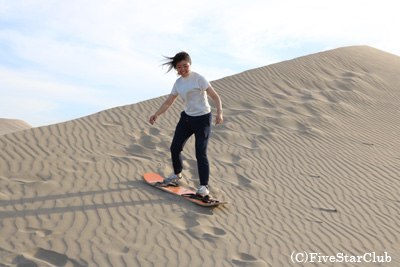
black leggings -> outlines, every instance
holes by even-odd
[[[211,113],[199,116],[190,116],[183,112],[182,111],[181,117],[177,125],[172,143],[170,148],[172,161],[175,174],[181,173],[183,168],[182,161],[182,150],[190,136],[193,134],[195,135],[195,142],[196,156],[199,176],[201,185],[208,185],[210,168],[207,156],[207,147],[211,131],[211,125],[212,117]]]

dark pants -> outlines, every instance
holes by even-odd
[[[183,168],[182,161],[182,150],[190,136],[193,134],[195,135],[195,144],[197,164],[200,181],[200,185],[208,185],[210,168],[207,156],[207,147],[211,131],[211,123],[212,117],[211,113],[200,116],[188,116],[185,112],[181,112],[181,117],[177,125],[172,143],[170,148],[173,166],[175,174],[181,173]]]

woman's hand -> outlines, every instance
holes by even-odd
[[[222,124],[223,120],[222,111],[219,111],[217,114],[215,125]]]
[[[156,120],[158,116],[155,114],[151,116],[149,122],[152,126]]]

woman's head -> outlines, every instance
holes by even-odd
[[[185,74],[189,75],[190,71],[190,67],[192,63],[191,59],[188,53],[184,52],[179,52],[173,57],[165,57],[168,61],[162,65],[168,66],[168,68],[167,72],[171,71],[173,69],[177,70],[179,74],[185,77]],[[185,72],[189,71],[188,72],[188,73]]]

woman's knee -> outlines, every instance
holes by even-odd
[[[173,154],[179,154],[182,150],[182,146],[178,145],[173,142],[170,147],[170,152]]]

